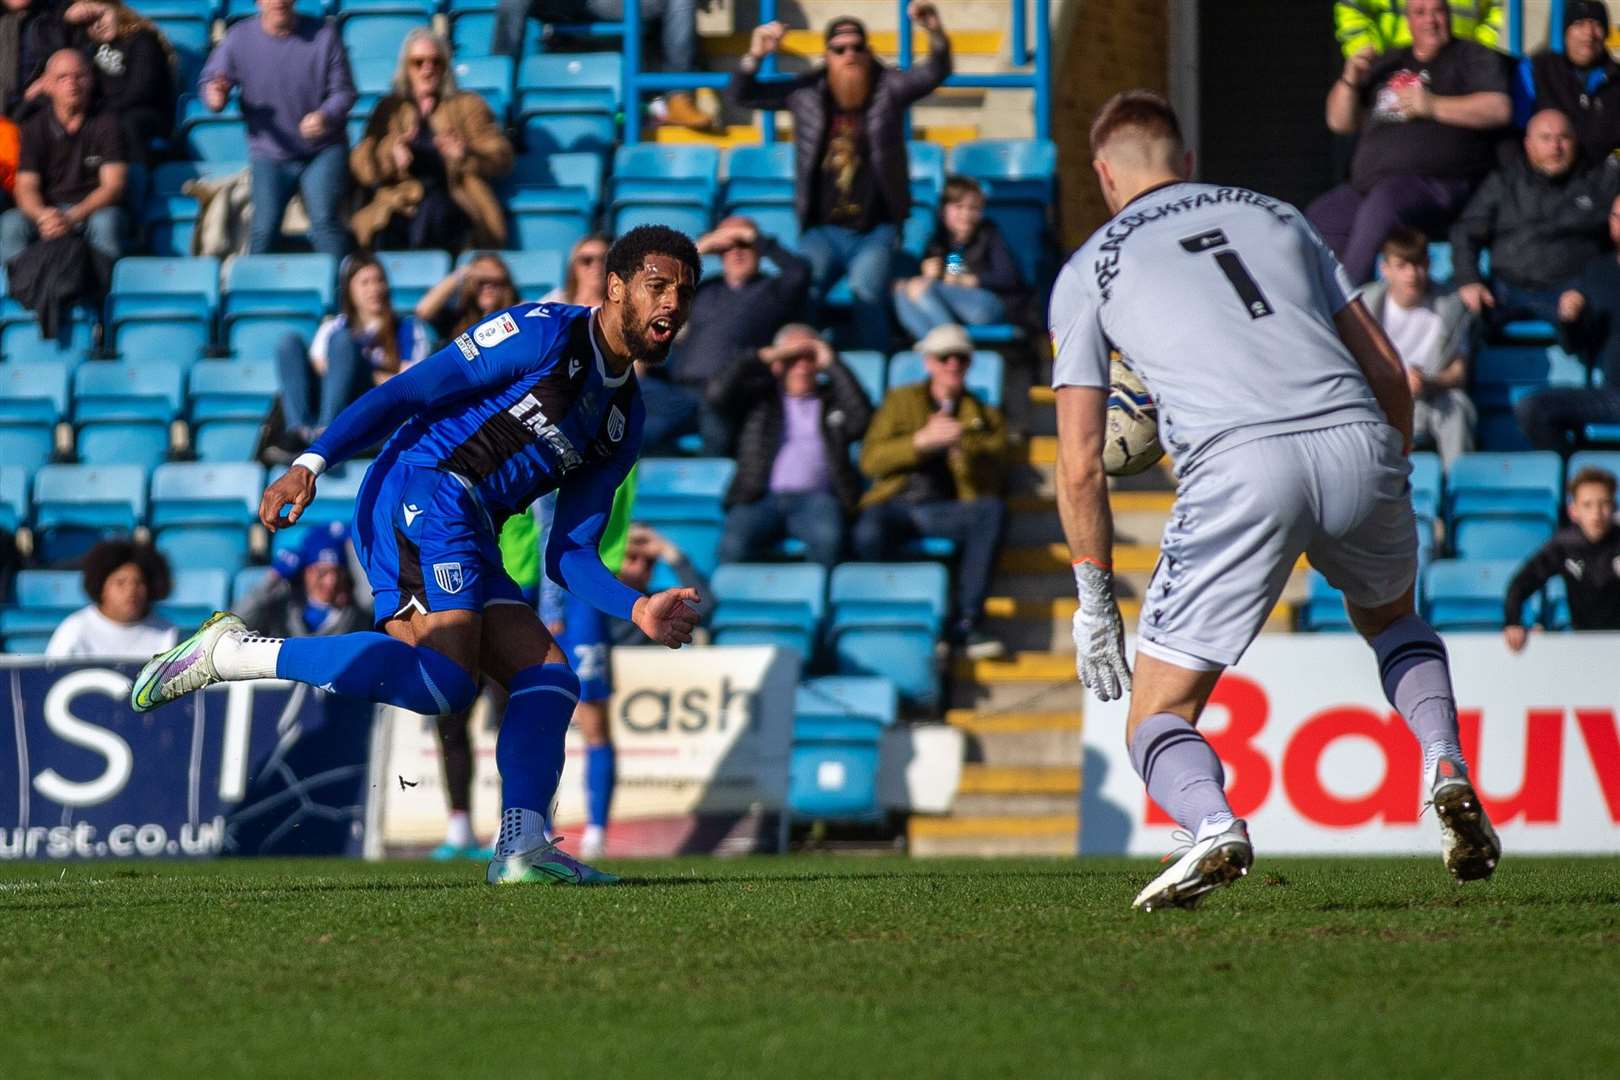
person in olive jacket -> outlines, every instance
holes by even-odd
[[[711,382],[708,405],[736,426],[738,468],[726,497],[727,515],[718,554],[719,563],[751,561],[769,555],[785,535],[804,543],[808,560],[832,568],[843,553],[848,518],[859,500],[861,482],[850,461],[850,448],[866,431],[872,409],[856,378],[813,328],[802,323],[783,326],[770,346],[740,355]]]
[[[880,562],[903,557],[906,544],[922,536],[946,537],[957,545],[957,573],[950,638],[969,658],[992,658],[1005,652],[1003,644],[980,630],[983,606],[1001,541],[1007,461],[1006,435],[1001,413],[965,388],[965,374],[972,361],[972,343],[963,327],[951,323],[931,331],[916,347],[924,356],[929,378],[921,383],[891,388],[868,428],[861,455],[861,470],[874,482],[863,498],[852,538],[858,558]]]

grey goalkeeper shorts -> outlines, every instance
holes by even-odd
[[[1418,529],[1410,496],[1409,469],[1397,430],[1382,423],[1360,422],[1260,438],[1219,452],[1199,463],[1181,482],[1141,613],[1137,648],[1146,654],[1196,671],[1234,665],[1267,621],[1301,553],[1356,607],[1375,607],[1397,600],[1415,581]]]

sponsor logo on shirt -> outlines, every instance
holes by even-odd
[[[460,562],[433,563],[434,579],[440,590],[448,594],[458,593],[462,589],[464,582],[463,572]]]
[[[473,336],[478,345],[487,348],[492,347],[518,333],[517,324],[509,313],[503,312],[485,322],[475,329]]]
[[[1584,571],[1584,561],[1571,558],[1565,558],[1564,565],[1566,569],[1574,579],[1578,581],[1582,578]],[[1620,567],[1620,559],[1616,560],[1617,567]]]
[[[477,359],[477,350],[468,334],[464,333],[455,338],[455,343],[465,358],[469,361]]]

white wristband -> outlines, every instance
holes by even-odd
[[[297,457],[292,463],[292,467],[302,466],[309,470],[315,477],[319,477],[324,471],[327,464],[325,459],[321,455],[311,452],[305,452]]]

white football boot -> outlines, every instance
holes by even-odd
[[[229,633],[247,633],[243,620],[228,612],[216,612],[190,636],[169,650],[155,656],[143,666],[132,686],[131,706],[135,712],[146,712],[217,682],[221,681],[212,662],[212,654],[217,643]]]
[[[567,885],[616,885],[620,879],[615,875],[595,869],[562,851],[558,845],[563,838],[541,839],[534,847],[508,855],[497,852],[488,865],[487,880],[489,884],[537,883]]]
[[[1174,834],[1185,843],[1164,858],[1180,857],[1138,894],[1133,903],[1134,908],[1148,913],[1166,907],[1197,908],[1208,894],[1247,875],[1253,861],[1253,853],[1245,821],[1235,818],[1224,831],[1197,840],[1185,832]]]
[[[1499,840],[1476,793],[1459,764],[1444,756],[1437,759],[1430,781],[1430,804],[1434,807],[1440,826],[1443,858],[1446,868],[1458,882],[1487,879],[1491,876],[1501,856]]]

